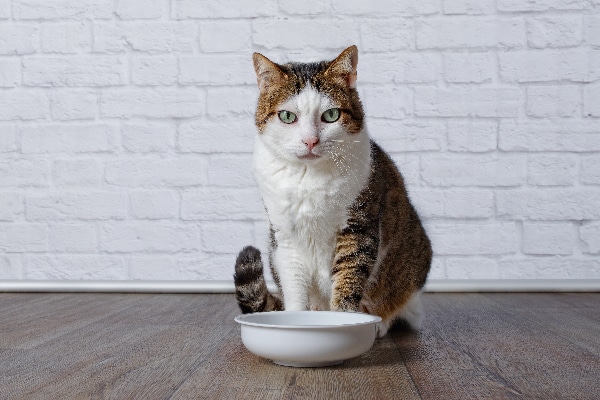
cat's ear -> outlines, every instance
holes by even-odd
[[[254,67],[256,72],[258,85],[261,92],[265,91],[274,85],[280,84],[287,79],[287,75],[274,63],[260,53],[253,53],[253,59]]]
[[[351,89],[356,87],[357,74],[358,52],[358,48],[354,45],[344,50],[330,65],[324,74],[334,77],[341,78]]]

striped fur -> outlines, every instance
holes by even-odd
[[[236,289],[236,296],[239,306],[243,313],[261,312],[283,310],[281,300],[268,292],[263,273],[263,265],[260,251],[252,246],[246,246],[239,254],[236,261],[235,268],[234,281]]]

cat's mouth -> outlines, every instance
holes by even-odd
[[[315,160],[321,158],[321,155],[316,154],[311,152],[301,156],[298,156],[299,159],[304,160]]]

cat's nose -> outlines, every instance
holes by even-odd
[[[309,151],[313,151],[312,150],[319,142],[319,138],[317,137],[311,137],[303,139],[303,141],[308,148]]]

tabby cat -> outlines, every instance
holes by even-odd
[[[331,62],[276,64],[257,52],[253,58],[260,93],[255,118],[258,134],[255,139],[253,170],[270,223],[270,267],[280,295],[270,294],[266,287],[260,251],[250,246],[243,249],[237,257],[234,278],[238,303],[243,313],[283,310],[328,310],[371,313],[380,316],[383,321],[378,328],[378,336],[384,336],[393,322],[401,319],[415,329],[419,329],[422,313],[420,294],[430,268],[432,253],[430,242],[415,210],[409,200],[402,176],[390,158],[369,136],[365,123],[363,110],[356,88],[358,52],[356,46],[350,46]]]

